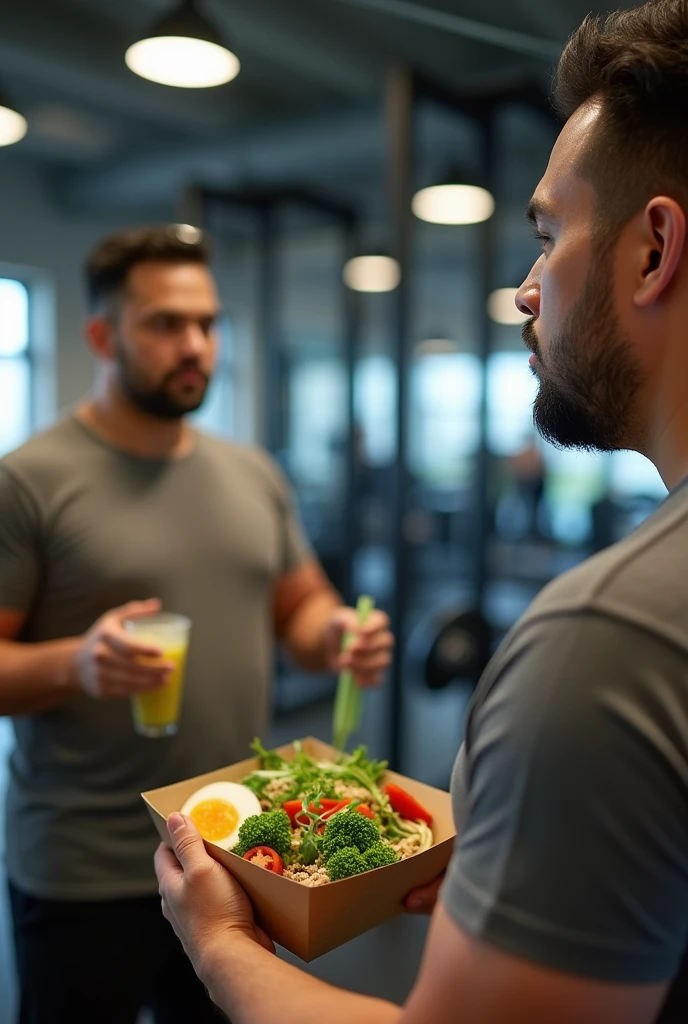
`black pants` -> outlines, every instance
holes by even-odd
[[[141,1008],[149,1008],[157,1024],[220,1024],[225,1019],[206,994],[172,929],[163,916],[158,896],[102,902],[66,902],[38,899],[23,893],[10,884],[9,889],[20,990],[20,1024],[135,1024]]]

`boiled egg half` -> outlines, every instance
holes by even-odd
[[[201,788],[188,798],[181,809],[181,813],[190,817],[203,838],[225,850],[231,849],[238,842],[238,832],[241,825],[248,817],[261,813],[262,809],[257,796],[247,787],[241,784],[227,781],[217,781]]]

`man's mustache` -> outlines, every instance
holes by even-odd
[[[190,370],[194,371],[200,375],[207,384],[209,381],[209,374],[202,369],[198,361],[194,359],[186,360],[178,365],[175,369],[169,372],[164,379],[164,385],[172,380],[179,374],[185,371]]]
[[[534,354],[539,360],[540,354],[538,341],[534,326],[536,317],[532,317],[524,323],[522,329],[522,335],[523,341],[527,349]]]

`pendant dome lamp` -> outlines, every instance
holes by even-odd
[[[0,147],[13,145],[23,139],[27,132],[28,126],[26,118],[17,110],[15,106],[0,88]]]
[[[181,88],[208,88],[225,84],[235,78],[240,70],[240,62],[214,25],[199,11],[197,0],[182,0],[181,5],[154,23],[142,38],[132,44],[126,51],[125,61],[130,70],[144,78],[164,85]]]
[[[412,200],[412,209],[415,216],[421,220],[430,223],[448,225],[465,225],[481,223],[487,220],[493,215],[495,208],[495,200],[490,191],[471,181],[473,176],[452,168],[437,182],[416,192]]]
[[[491,293],[488,300],[488,313],[492,321],[500,325],[517,326],[524,324],[530,318],[530,314],[523,314],[516,305],[515,300],[519,290],[517,287],[500,287]]]
[[[398,261],[381,248],[373,247],[371,251],[354,256],[347,261],[343,270],[343,278],[346,286],[352,290],[365,293],[381,293],[393,291],[398,287],[401,279],[401,269]]]

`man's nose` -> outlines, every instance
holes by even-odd
[[[188,356],[199,356],[207,349],[209,342],[208,337],[199,324],[191,322],[186,325],[183,334],[183,341],[182,345],[184,353]]]
[[[541,260],[537,260],[526,280],[518,291],[515,299],[515,303],[519,311],[526,316],[539,316],[540,308],[540,264]]]

